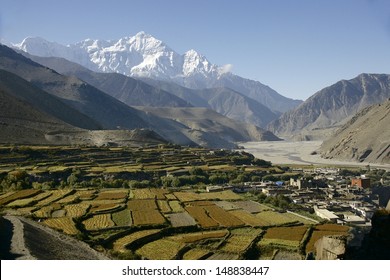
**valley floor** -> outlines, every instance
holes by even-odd
[[[244,147],[244,150],[254,155],[255,157],[270,161],[274,164],[286,164],[309,165],[356,166],[367,166],[368,163],[364,163],[343,161],[339,161],[331,159],[327,159],[321,158],[320,153],[312,154],[313,152],[318,151],[323,141],[276,141],[274,142],[242,142],[238,145]],[[390,164],[370,164],[371,167],[375,167],[390,170]]]

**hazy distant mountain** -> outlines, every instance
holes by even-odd
[[[224,116],[212,110],[205,108],[174,108],[136,107],[144,111],[164,119],[170,119],[180,123],[189,128],[184,134],[185,134],[196,143],[206,146],[215,148],[220,147],[223,142],[225,147],[235,148],[233,142],[248,141],[254,141],[256,138],[259,141],[276,141],[281,140],[270,132],[260,128],[254,125],[238,122]],[[160,132],[164,138],[165,134]]]
[[[270,109],[259,102],[229,88],[223,88],[191,89],[183,87],[171,82],[154,80],[152,79],[142,79],[146,82],[156,87],[161,88],[189,102],[196,107],[205,107],[210,108],[223,115],[238,121],[253,124],[264,128],[269,122],[275,119],[279,116],[270,110]]]
[[[343,80],[323,89],[312,96],[295,109],[284,114],[278,119],[272,122],[268,126],[267,128],[278,135],[301,135],[303,138],[307,135],[314,135],[323,129],[338,127],[347,121],[360,110],[370,105],[382,102],[390,97],[390,75],[382,74],[362,74],[351,80]]]
[[[331,137],[324,142],[321,148],[323,157],[348,160],[354,160],[367,162],[390,163],[390,99],[383,103],[370,106],[360,111],[348,122],[343,126]]]
[[[183,86],[195,89],[222,87],[230,88],[247,96],[263,104],[275,112],[284,112],[297,106],[302,101],[290,99],[280,95],[269,87],[255,81],[250,80],[231,74],[229,65],[219,66],[210,63],[205,57],[194,50],[188,51],[181,56],[161,41],[144,32],[140,32],[134,36],[122,38],[116,41],[96,40],[88,39],[72,45],[65,46],[38,38],[27,38],[19,44],[14,45],[14,47],[34,55],[46,57],[61,57],[82,65],[94,71],[109,72],[115,72],[129,76],[171,81]]]

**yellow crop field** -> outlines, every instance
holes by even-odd
[[[304,236],[308,228],[307,226],[295,226],[293,227],[283,227],[271,228],[267,229],[267,230],[263,238],[264,239],[279,239],[296,241],[300,242]]]
[[[83,200],[92,200],[96,195],[96,190],[80,190],[76,192],[78,193],[76,194],[78,194],[80,199]]]
[[[197,222],[202,228],[218,227],[219,225],[220,224],[206,214],[205,210],[203,207],[193,206],[189,206],[185,207],[185,209]]]
[[[109,214],[97,214],[99,215],[94,215],[94,216],[82,222],[85,227],[86,230],[92,230],[90,231],[108,228],[116,226],[115,225],[111,218],[111,215]]]
[[[162,200],[165,199],[165,194],[168,193],[167,191],[163,189],[153,188],[146,188],[142,189],[133,189],[132,192],[135,199],[158,199]]]
[[[297,223],[297,220],[290,217],[281,213],[273,211],[264,211],[257,214],[256,213],[256,217],[262,220],[267,224],[270,226],[275,226],[287,224],[291,223]]]
[[[48,191],[52,194],[48,197],[38,202],[36,205],[42,207],[40,206],[45,206],[57,201],[66,196],[74,192],[74,190],[70,189],[66,189],[68,190],[56,190]]]
[[[118,204],[112,203],[114,204],[102,204],[92,205],[92,206],[89,211],[91,213],[96,214],[94,213],[112,212],[121,208],[124,208],[124,204]]]
[[[66,215],[69,217],[76,218],[84,216],[87,212],[90,207],[90,205],[85,203],[81,203],[79,204],[73,204],[65,205],[64,208],[66,211]]]
[[[240,253],[246,250],[251,244],[255,238],[254,236],[246,235],[238,235],[232,234],[226,241],[219,249],[220,250],[224,252],[233,253]]]
[[[253,214],[246,212],[248,211],[240,210],[232,210],[234,211],[229,211],[229,213],[243,221],[245,224],[253,227],[257,227],[268,226],[269,224],[269,223],[257,217]]]
[[[61,205],[54,203],[53,204],[45,206],[39,209],[34,212],[33,211],[33,215],[37,218],[47,218],[51,217],[52,212],[61,209]]]
[[[157,234],[162,230],[158,229],[152,229],[150,230],[143,230],[132,233],[118,239],[113,242],[113,250],[116,251],[122,252],[126,250],[126,247],[137,241],[142,238]]]
[[[205,249],[199,248],[194,248],[186,252],[183,256],[183,260],[199,260],[203,259],[208,255],[210,254],[210,251]]]
[[[168,213],[172,212],[172,210],[169,205],[168,201],[164,200],[159,200],[157,201],[158,207],[162,213]]]
[[[168,200],[177,200],[177,198],[174,194],[170,193],[166,193],[168,194],[165,194],[165,198]]]
[[[77,202],[79,200],[79,196],[76,192],[76,194],[69,195],[57,201],[57,203],[62,204],[68,204]]]
[[[140,255],[144,258],[152,260],[170,260],[175,259],[178,253],[185,245],[168,239],[161,239],[148,243],[136,251],[137,254]]]
[[[182,202],[187,202],[201,200],[240,200],[244,199],[240,196],[229,190],[224,190],[226,191],[216,192],[195,193],[193,192],[174,192],[174,195]]]
[[[75,224],[72,218],[68,217],[63,217],[59,218],[52,218],[46,219],[43,223],[48,226],[55,229],[59,230],[65,233],[65,234],[74,235],[78,234],[79,232],[75,225]]]
[[[192,243],[208,239],[218,239],[225,238],[229,233],[229,231],[224,229],[224,230],[204,231],[191,233],[179,234],[169,237],[169,239],[182,243]]]
[[[132,216],[134,225],[155,225],[164,224],[166,221],[164,217],[162,215],[158,210],[146,210],[142,211],[132,211]]]
[[[150,210],[154,210],[158,209],[157,204],[156,206],[156,201],[151,199],[135,199],[133,200],[129,200],[127,204],[127,209],[131,210],[131,211]]]
[[[40,190],[29,189],[25,190],[17,191],[9,195],[7,195],[0,199],[0,205],[5,205],[13,201],[20,199],[28,198],[36,195],[40,193],[42,191]]]
[[[183,207],[181,206],[179,201],[175,200],[171,200],[173,201],[168,201],[170,207],[174,213],[183,212],[185,211]]]
[[[227,227],[234,227],[246,225],[240,219],[219,207],[215,205],[210,205],[208,206],[203,206],[203,207],[208,215],[216,221],[222,226]]]
[[[96,200],[110,200],[127,199],[129,194],[129,191],[127,190],[114,190],[116,191],[111,190],[109,191],[103,191],[99,192],[97,198],[96,196]]]

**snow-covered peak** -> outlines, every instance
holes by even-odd
[[[39,38],[28,37],[21,43],[13,46],[16,48],[21,49],[31,54],[45,57],[52,56],[62,57],[74,62],[78,63],[94,71],[111,72],[117,72],[125,75],[139,77],[147,77],[157,79],[178,81],[190,77],[196,77],[196,81],[207,80],[205,79],[216,78],[222,73],[221,69],[227,69],[213,64],[208,61],[205,56],[192,49],[181,55],[176,52],[161,41],[151,35],[142,31],[133,36],[125,37],[118,40],[103,40],[87,39],[72,45],[65,46]]]

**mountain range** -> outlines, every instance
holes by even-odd
[[[318,138],[323,140],[332,135],[334,131],[345,123],[361,110],[370,105],[377,104],[386,101],[390,96],[390,75],[384,74],[365,74],[365,73],[349,80],[342,80],[317,92],[296,108],[281,115],[279,119],[273,121],[266,127],[271,131],[282,136],[308,140]]]
[[[110,41],[89,39],[66,46],[39,38],[28,37],[19,44],[14,44],[13,47],[33,55],[44,57],[60,57],[79,64],[95,72],[112,72],[139,78],[150,78],[156,80],[169,81],[191,89],[220,88],[228,88],[248,97],[264,105],[277,114],[285,112],[299,105],[302,101],[284,97],[269,87],[258,82],[240,77],[229,72],[229,65],[218,66],[208,61],[205,57],[194,50],[190,50],[181,55],[176,52],[163,42],[144,32],[140,32],[133,36]]]
[[[3,79],[0,89],[4,95],[2,116],[4,116],[3,125],[14,129],[0,135],[1,142],[7,142],[20,123],[15,112],[16,105],[8,106],[22,101],[33,115],[40,116],[30,119],[24,118],[35,125],[31,127],[39,127],[35,134],[23,133],[23,129],[18,130],[21,134],[16,143],[31,142],[32,135],[39,134],[37,138],[57,143],[68,142],[83,144],[87,143],[126,142],[126,137],[150,137],[152,141],[166,141],[183,145],[201,145],[218,148],[235,148],[233,141],[240,141],[263,140],[270,136],[270,140],[279,140],[276,136],[252,125],[240,124],[208,109],[192,113],[192,122],[186,124],[178,117],[160,117],[156,114],[131,107],[86,82],[75,77],[62,75],[52,69],[43,66],[29,59],[5,46],[0,45],[0,67]],[[208,129],[203,129],[212,120],[219,129],[217,133]],[[40,125],[40,119],[47,123],[54,123],[49,127]],[[232,127],[237,130],[232,138]],[[213,120],[207,118],[211,113]],[[129,131],[133,131],[130,136]]]

